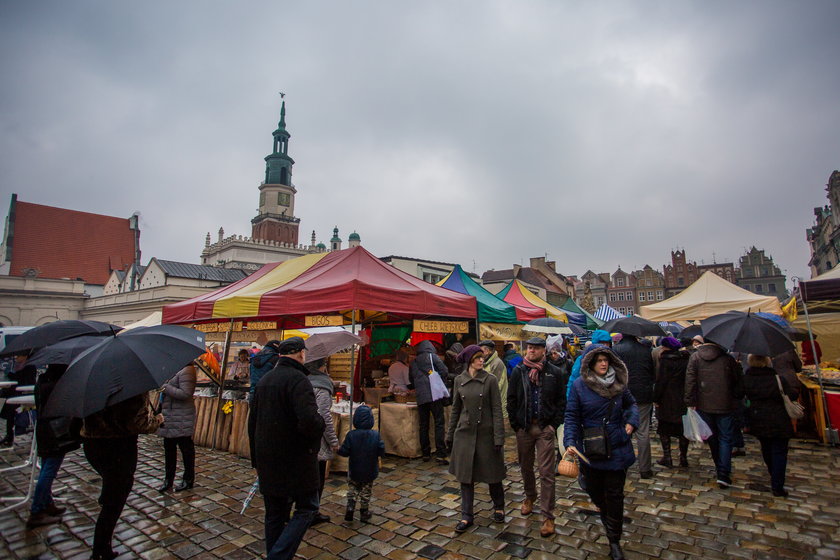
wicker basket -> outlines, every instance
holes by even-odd
[[[557,471],[559,475],[571,478],[578,478],[579,470],[578,460],[576,456],[567,451],[565,451],[558,464]]]
[[[394,402],[404,404],[408,402],[408,395],[406,394],[394,394]]]

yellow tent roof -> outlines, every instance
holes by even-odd
[[[727,281],[708,270],[696,281],[679,294],[665,301],[640,307],[640,316],[653,321],[687,321],[698,320],[729,311],[738,311],[767,312],[781,315],[780,301],[774,296],[761,296],[739,287]]]

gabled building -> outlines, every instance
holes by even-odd
[[[748,252],[739,259],[739,267],[736,271],[737,275],[737,285],[759,295],[768,295],[775,296],[782,300],[786,299],[788,294],[786,287],[786,277],[774,262],[772,256],[766,255],[764,250],[760,250],[753,246]]]
[[[602,304],[607,303],[608,296],[607,292],[610,285],[611,279],[609,273],[596,274],[592,270],[588,270],[581,277],[579,282],[575,286],[575,299],[578,301],[582,308],[591,313],[598,309]]]
[[[554,306],[559,306],[565,303],[568,298],[574,295],[574,281],[557,272],[555,261],[546,261],[545,257],[534,257],[529,260],[529,267],[515,265],[510,269],[484,271],[481,278],[483,287],[493,293],[498,293],[515,278],[523,283],[530,291]]]

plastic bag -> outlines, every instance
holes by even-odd
[[[682,418],[683,426],[683,435],[691,441],[698,442],[703,442],[712,436],[712,431],[696,410],[688,409],[686,413]]]
[[[431,363],[431,368],[428,373],[429,377],[432,401],[448,398],[450,395],[438,372],[435,370],[433,360]]]

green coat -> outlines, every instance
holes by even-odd
[[[499,483],[505,478],[505,469],[503,453],[504,431],[500,390],[496,377],[481,369],[473,379],[467,372],[458,375],[454,382],[452,399],[453,403],[447,437],[447,441],[452,443],[449,471],[460,483]],[[501,446],[500,450],[496,452],[496,446]]]
[[[496,377],[499,385],[500,394],[502,394],[506,400],[508,384],[508,379],[507,368],[502,359],[498,357],[497,353],[494,351],[489,358],[485,358],[485,369]],[[504,419],[507,420],[507,410],[506,406],[502,406],[502,411]]]

